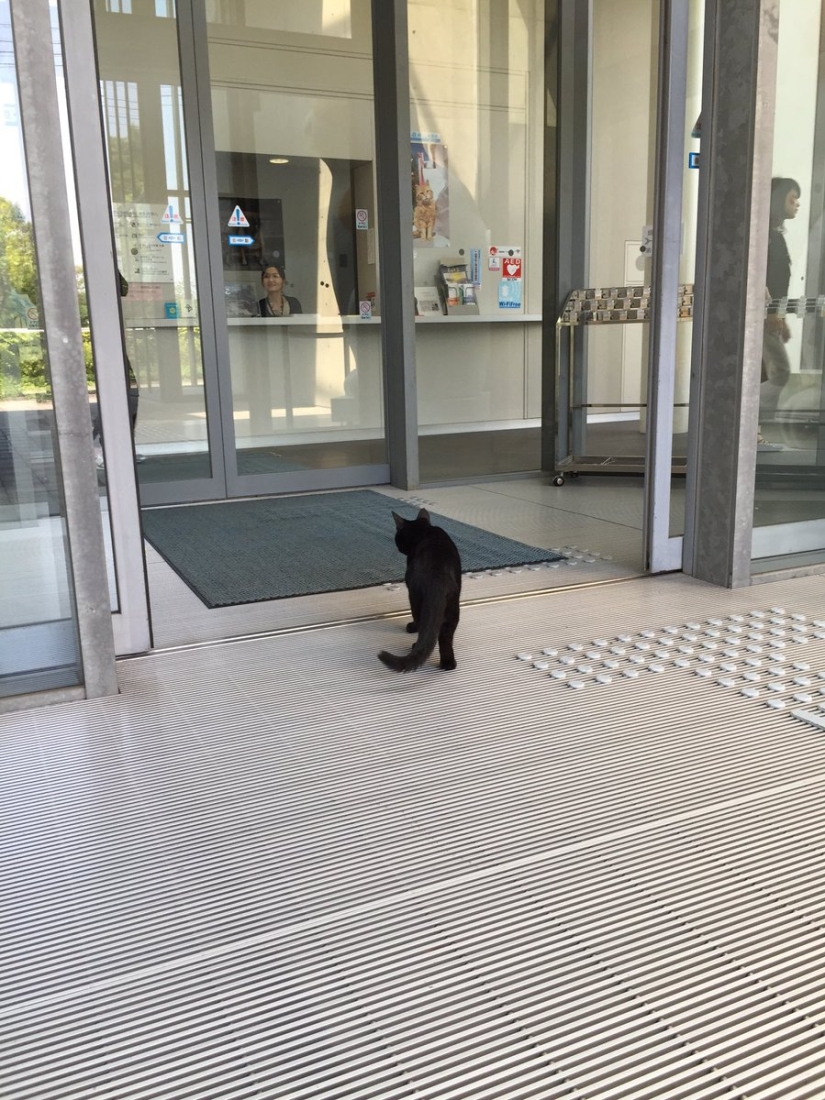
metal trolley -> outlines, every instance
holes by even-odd
[[[621,287],[580,289],[569,293],[556,325],[556,471],[553,478],[553,485],[563,486],[566,476],[576,476],[581,473],[644,474],[645,457],[630,455],[595,456],[583,453],[588,410],[599,408],[621,408],[646,409],[646,401],[631,404],[618,402],[592,403],[587,400],[587,380],[585,350],[586,339],[577,339],[577,331],[586,326],[649,323],[651,287],[647,286],[625,286]],[[679,286],[678,297],[679,320],[687,320],[693,317],[693,284]],[[685,459],[674,458],[673,474],[685,474]]]

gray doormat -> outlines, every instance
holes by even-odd
[[[395,547],[392,510],[413,519],[419,508],[369,490],[360,490],[142,510],[144,535],[208,608],[319,593],[360,588],[404,580],[405,560]],[[490,533],[431,512],[433,522],[450,533],[460,551],[465,572],[559,560],[561,555]]]

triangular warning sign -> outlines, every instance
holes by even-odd
[[[176,212],[173,205],[169,203],[161,219],[161,223],[181,223],[182,219],[179,213]]]
[[[231,227],[248,227],[249,223],[239,205],[236,205],[227,224]]]

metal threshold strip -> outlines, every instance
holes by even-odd
[[[344,627],[370,622],[376,622],[408,617],[408,610],[346,617],[307,624],[265,630],[248,634],[234,635],[227,637],[153,648],[150,652],[119,657],[118,663],[132,662],[163,654],[205,649],[225,645]],[[604,587],[635,581],[650,579],[650,574],[641,574],[568,584],[517,593],[505,593],[494,596],[462,599],[461,608],[490,605],[565,593],[570,591]]]

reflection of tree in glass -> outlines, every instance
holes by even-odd
[[[38,333],[32,333],[28,328],[28,311],[35,308],[38,294],[32,226],[26,219],[17,205],[4,198],[0,198],[0,331],[0,347],[0,397],[13,397],[25,392],[45,392],[44,362]]]
[[[107,142],[111,191],[113,202],[140,202],[145,201],[144,171],[139,126],[130,123],[124,136],[109,134]]]
[[[16,204],[0,196],[0,397],[17,396],[21,394],[48,395],[49,389],[38,309],[39,303],[39,289],[32,227]],[[86,329],[89,322],[83,268],[77,267],[75,273],[81,325]],[[83,345],[87,381],[93,389],[94,379],[89,331],[83,331]]]
[[[17,205],[4,198],[0,198],[0,307],[2,327],[26,327],[26,311],[37,302],[39,298],[32,227]]]

